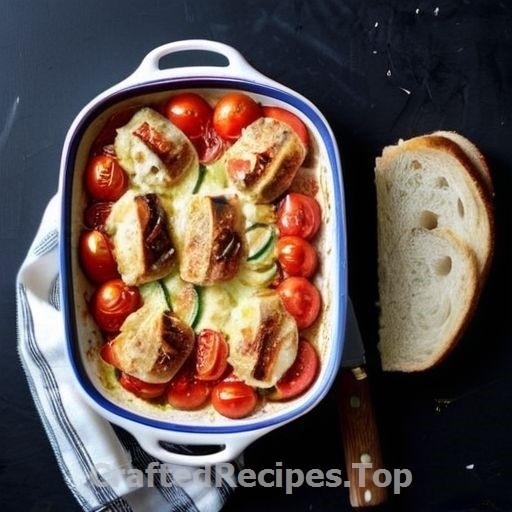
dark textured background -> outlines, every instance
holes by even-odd
[[[384,510],[424,512],[512,511],[512,378],[511,280],[512,119],[512,3],[485,0],[395,1],[358,0],[170,1],[126,1],[4,0],[0,7],[0,243],[1,250],[0,437],[0,511],[46,512],[79,510],[64,484],[35,410],[16,354],[14,279],[49,197],[56,191],[60,153],[66,130],[82,106],[103,90],[130,74],[149,50],[168,41],[192,38],[216,39],[236,47],[257,70],[310,98],[331,123],[341,151],[347,200],[350,289],[367,346],[387,468],[409,468],[414,482]],[[438,369],[418,375],[382,375],[379,371],[376,344],[376,285],[374,160],[385,144],[436,129],[454,129],[474,140],[487,157],[495,180],[497,233],[495,262],[476,316],[457,351]],[[334,399],[330,396],[312,413],[256,442],[246,453],[246,466],[256,470],[282,461],[284,467],[306,469],[344,467]],[[316,489],[304,487],[287,496],[283,489],[257,488],[239,490],[226,510],[349,511],[346,488]]]

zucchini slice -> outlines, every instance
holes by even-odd
[[[255,223],[247,228],[245,233],[248,249],[248,254],[247,261],[253,261],[263,259],[268,255],[273,248],[276,236],[274,225],[259,223]]]
[[[179,274],[172,274],[160,280],[160,284],[164,292],[166,299],[172,310],[181,320],[185,322],[193,328],[197,325],[201,315],[201,297],[200,288],[191,283],[182,280]]]

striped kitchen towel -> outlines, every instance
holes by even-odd
[[[197,511],[214,512],[221,509],[234,490],[233,480],[215,473],[215,468],[199,468],[163,463],[144,452],[132,436],[123,430],[112,425],[97,415],[82,399],[75,389],[70,367],[67,362],[63,320],[60,309],[58,245],[59,241],[60,199],[55,195],[48,204],[37,233],[17,276],[17,313],[18,349],[31,393],[65,481],[83,509],[87,511]],[[232,462],[235,472],[241,468],[241,459]],[[202,470],[204,476],[208,470],[208,478],[194,478]]]

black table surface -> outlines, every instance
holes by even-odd
[[[381,510],[426,511],[512,511],[512,412],[511,245],[512,225],[509,203],[512,199],[512,3],[504,1],[475,0],[405,1],[350,0],[156,1],[125,1],[3,0],[0,17],[0,250],[1,259],[0,430],[0,510],[71,511],[80,509],[63,481],[30,395],[16,351],[14,278],[38,226],[44,207],[57,188],[60,153],[66,131],[81,107],[102,91],[130,74],[152,48],[174,40],[205,37],[235,46],[257,70],[309,98],[324,113],[334,132],[342,156],[347,218],[349,287],[365,340],[386,468],[410,469],[414,481]],[[488,158],[496,188],[496,250],[493,266],[477,312],[459,347],[443,365],[431,371],[410,375],[381,373],[376,346],[377,330],[374,159],[386,144],[438,129],[456,130],[473,140]],[[343,458],[335,400],[332,392],[313,412],[259,440],[246,450],[245,464],[256,471],[282,462],[284,468],[343,468]],[[239,488],[225,510],[350,510],[347,489],[303,486],[288,496],[283,488]]]

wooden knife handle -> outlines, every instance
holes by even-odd
[[[353,507],[367,507],[381,504],[387,500],[387,488],[374,483],[385,483],[385,475],[373,474],[380,469],[384,469],[374,409],[372,404],[370,388],[366,372],[363,366],[351,369],[342,369],[340,376],[338,395],[341,427],[347,477],[350,483],[350,502]]]

